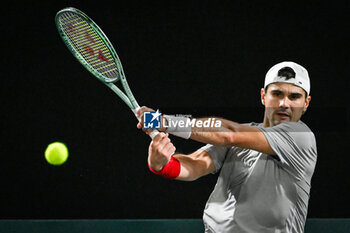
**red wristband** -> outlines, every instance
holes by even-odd
[[[156,171],[151,168],[149,164],[148,164],[150,171],[158,175],[160,175],[168,179],[174,179],[178,177],[180,173],[181,169],[181,165],[178,159],[172,156],[171,157],[171,158],[167,164],[163,166],[163,167],[160,171]]]

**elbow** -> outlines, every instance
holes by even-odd
[[[222,146],[231,146],[235,145],[236,137],[234,132],[226,132],[222,138]]]
[[[240,130],[240,124],[236,123],[235,123],[226,124],[226,125],[223,127],[227,129],[221,134],[221,146],[229,147],[234,146],[237,142],[237,137]]]
[[[236,146],[240,144],[242,140],[242,136],[245,131],[247,130],[244,126],[237,123],[236,123],[228,126],[227,127],[228,131],[223,133],[224,134],[223,139],[223,146],[229,147],[234,146]]]
[[[201,177],[188,177],[185,179],[182,180],[185,181],[190,182],[195,181]]]
[[[238,135],[239,131],[239,127],[237,126],[233,127],[232,125],[230,128],[229,126],[229,130],[228,132],[224,132],[223,135],[222,139],[223,141],[223,146],[234,146],[237,142]]]

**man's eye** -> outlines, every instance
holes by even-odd
[[[290,99],[296,99],[300,97],[300,95],[298,94],[292,94],[290,97]]]
[[[281,92],[273,92],[273,95],[276,96],[280,96],[281,94]]]

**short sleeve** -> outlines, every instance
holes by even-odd
[[[229,148],[224,147],[216,146],[209,144],[208,144],[200,148],[200,149],[205,151],[210,155],[214,162],[215,170],[213,173],[214,174],[218,172],[221,168],[223,164],[227,154]]]
[[[317,156],[316,142],[314,134],[311,131],[303,122],[299,121],[300,122],[294,122],[282,123],[278,125],[273,127],[263,128],[258,127],[264,134],[270,145],[272,149],[276,154],[280,160],[283,166],[299,180],[304,179],[310,180],[315,168]]]

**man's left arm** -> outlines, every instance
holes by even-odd
[[[266,154],[275,155],[265,136],[258,128],[250,126],[240,124],[232,121],[221,118],[215,118],[215,120],[221,122],[221,125],[218,127],[205,127],[201,124],[197,124],[198,121],[205,122],[209,120],[214,118],[214,117],[206,118],[201,118],[191,119],[191,124],[187,127],[191,127],[190,129],[185,127],[183,128],[177,128],[175,132],[168,128],[169,124],[171,119],[162,115],[162,128],[158,129],[158,130],[163,132],[167,132],[174,135],[184,134],[185,135],[190,135],[190,139],[207,144],[211,144],[217,146],[221,146],[230,147],[235,146],[243,148],[252,149]],[[155,111],[152,109],[144,106],[138,111],[138,115],[141,120],[138,124],[137,127],[141,129],[143,124],[141,115],[145,111]],[[153,130],[149,129],[142,129],[148,134]],[[174,120],[180,119],[176,117],[172,119]]]
[[[251,149],[267,154],[273,155],[275,154],[265,136],[258,128],[241,124],[235,122],[220,118],[216,118],[214,120],[222,122],[220,127],[197,127],[195,123],[191,130],[191,134],[190,138],[199,142],[210,144],[217,146],[221,146],[230,147],[234,146],[244,148]],[[204,122],[210,118],[199,118],[194,120]]]

